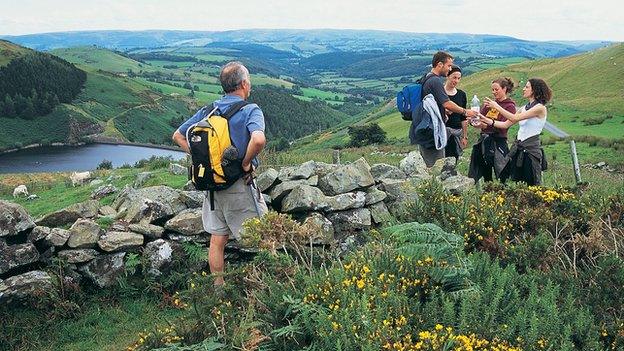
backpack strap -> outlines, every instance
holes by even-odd
[[[420,82],[421,86],[424,88],[424,85],[427,80],[433,76],[437,76],[436,75],[430,72],[428,72],[422,77],[421,78],[418,82]],[[424,90],[425,89],[421,89],[421,101],[424,97]]]
[[[242,109],[242,108],[250,103],[244,100],[243,101],[237,102],[231,105],[225,113],[221,114],[221,117],[226,118],[224,119],[228,120],[234,115]]]

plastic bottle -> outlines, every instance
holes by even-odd
[[[480,109],[480,101],[477,96],[476,93],[472,99],[471,104],[471,110],[475,111],[475,112],[479,113]]]
[[[480,101],[477,96],[476,94],[475,94],[472,99],[471,104],[471,110],[475,111],[478,115],[480,112]],[[478,116],[470,119],[471,124],[473,125],[477,125],[479,122],[479,118]]]

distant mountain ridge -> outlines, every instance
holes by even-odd
[[[239,42],[265,44],[279,50],[292,52],[300,56],[310,56],[322,53],[340,51],[363,51],[370,50],[395,51],[451,49],[490,55],[511,56],[524,56],[529,58],[566,56],[608,45],[607,41],[583,41],[575,42],[553,41],[547,42],[523,40],[507,36],[459,33],[415,33],[392,31],[368,30],[341,30],[329,29],[307,30],[279,29],[247,29],[227,31],[185,31],[165,30],[131,31],[112,30],[108,31],[86,31],[47,33],[0,37],[30,48],[44,51],[59,48],[89,45],[95,45],[111,49],[126,50],[137,48],[150,48],[185,45],[202,46],[215,42]]]

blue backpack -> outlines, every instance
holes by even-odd
[[[408,121],[412,121],[412,112],[418,109],[422,102],[423,97],[422,94],[422,87],[426,80],[434,74],[426,75],[418,80],[416,84],[405,86],[402,90],[397,93],[396,104],[397,102],[397,108],[402,115],[402,119]]]

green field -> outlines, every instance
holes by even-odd
[[[106,49],[88,46],[90,47],[81,47],[53,50],[51,53],[79,66],[87,66],[96,68],[105,71],[110,72],[125,73],[129,70],[137,72],[142,70],[145,71],[150,71],[153,69],[134,60],[120,55]]]

